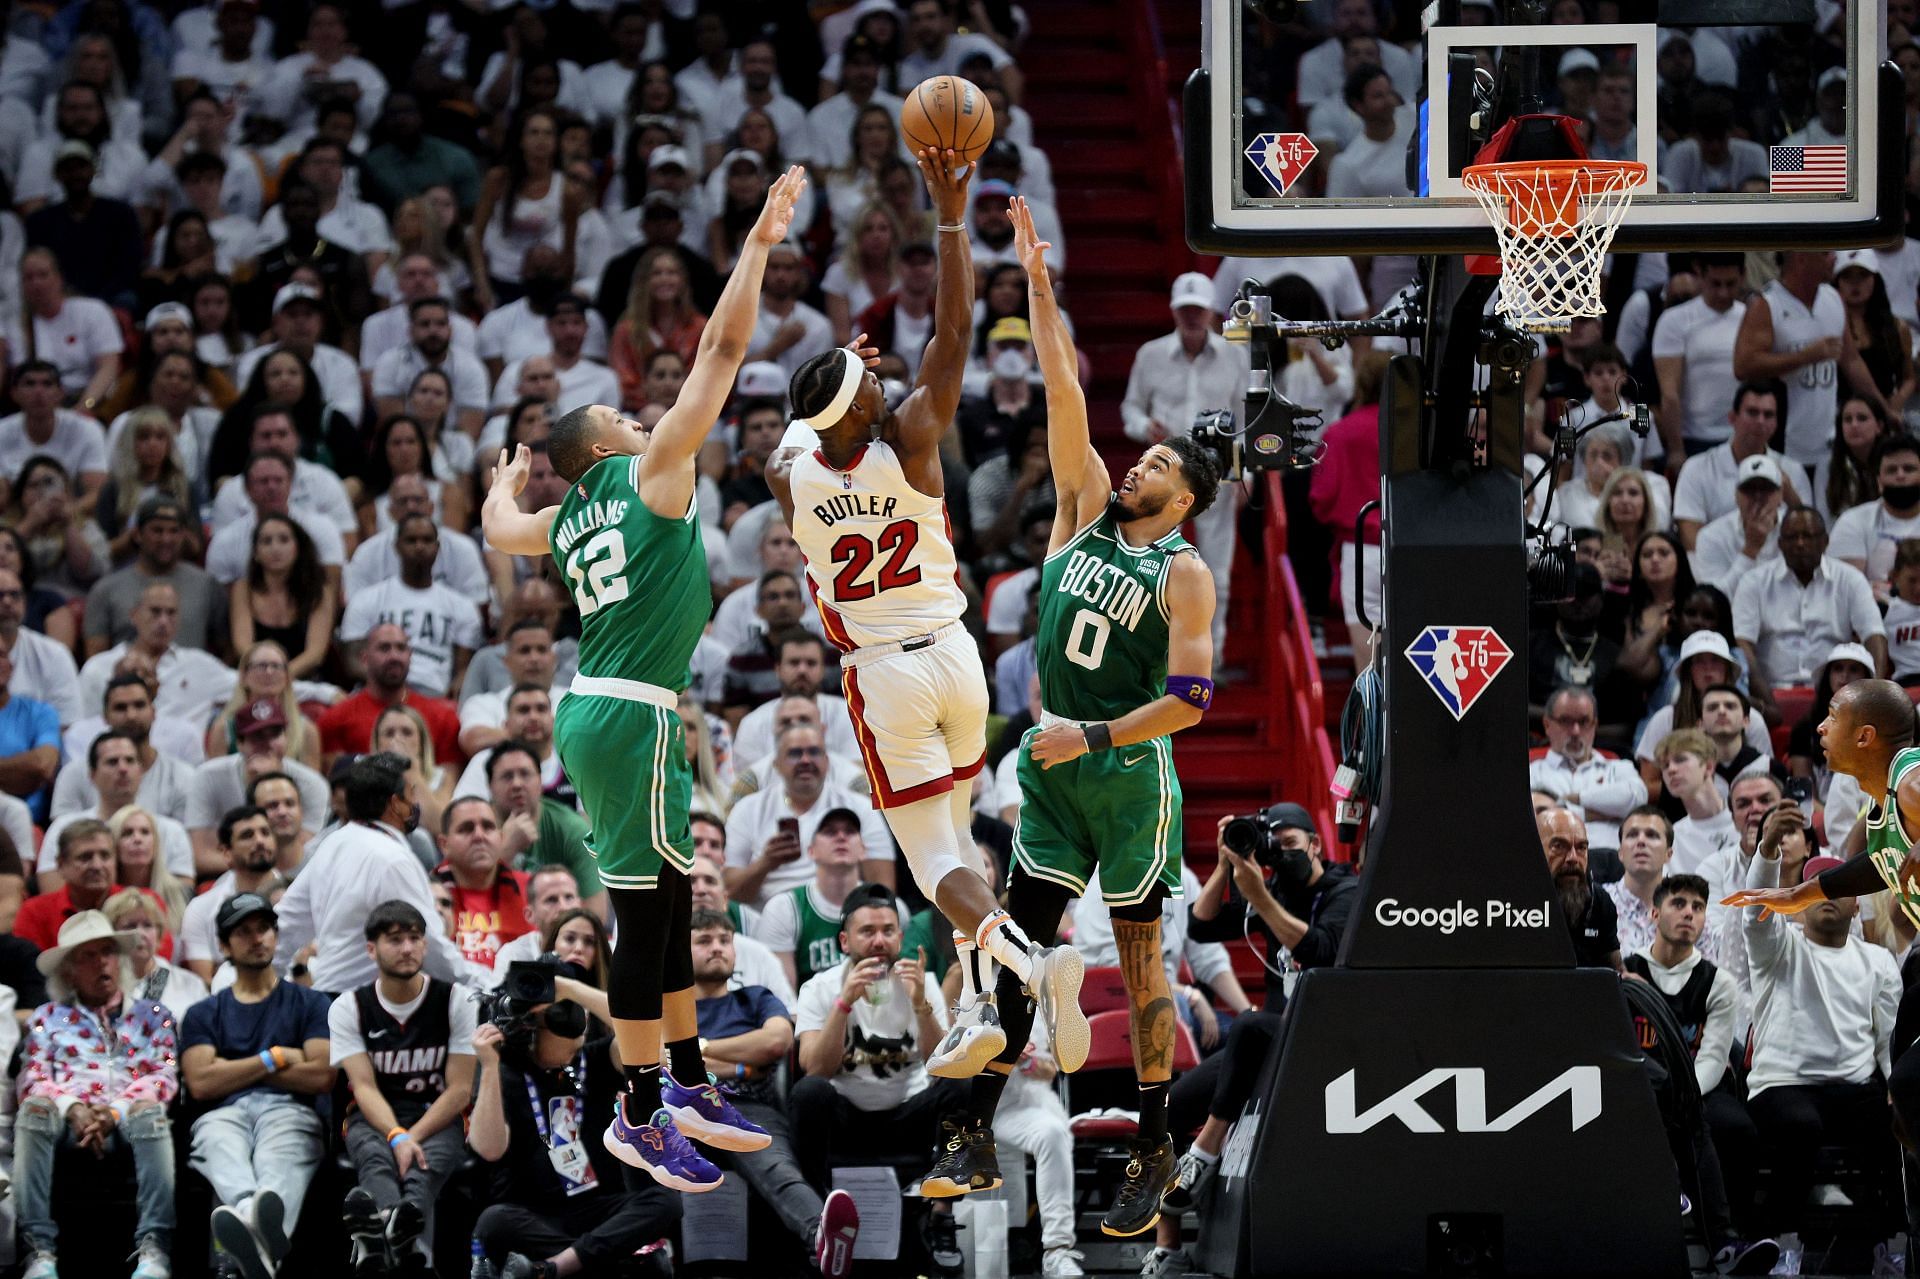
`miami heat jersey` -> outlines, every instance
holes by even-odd
[[[956,558],[944,499],[925,496],[910,485],[896,452],[883,441],[866,444],[844,471],[832,467],[818,449],[800,455],[791,466],[790,487],[794,510],[792,534],[806,558],[808,583],[829,639],[843,651],[919,637],[961,618],[965,604],[956,580]]]

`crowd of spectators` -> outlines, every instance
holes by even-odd
[[[1057,276],[1068,268],[1049,161],[1022,106],[1026,12],[1006,0],[418,2],[76,0],[0,10],[0,852],[0,985],[15,1001],[1,1038],[19,1041],[11,1199],[27,1279],[81,1271],[104,1223],[73,1211],[76,1175],[121,1148],[137,1279],[203,1272],[210,1259],[175,1242],[210,1238],[215,1272],[268,1279],[282,1269],[488,1269],[513,1279],[664,1265],[681,1203],[607,1157],[599,1142],[620,1078],[607,1027],[608,908],[575,796],[553,750],[553,712],[573,677],[580,626],[572,588],[549,563],[500,555],[480,535],[477,502],[499,449],[530,446],[529,509],[559,498],[544,443],[561,412],[602,401],[650,423],[675,402],[712,307],[773,176],[800,162],[811,178],[790,239],[769,256],[759,324],[727,410],[702,455],[697,504],[716,610],[679,709],[695,778],[695,959],[706,1059],[777,1139],[768,1152],[724,1157],[806,1255],[837,1163],[929,1157],[952,1092],[924,1075],[958,977],[948,932],[924,909],[872,804],[838,670],[762,468],[785,428],[787,379],[804,360],[867,332],[890,397],[905,394],[933,326],[934,218],[897,126],[902,96],[930,75],[961,74],[985,90],[998,120],[967,213],[978,273],[965,394],[942,453],[972,622],[996,664],[996,764],[978,784],[976,836],[1003,873],[1020,801],[1007,748],[1035,716],[1033,600],[1052,513],[1043,403],[1007,205],[1026,198]],[[1006,1143],[1034,1157],[1044,1274],[1078,1275],[1072,1142],[1041,1044],[1004,1112]],[[1171,906],[1183,1017],[1209,1053],[1247,1002],[1220,941],[1192,938]],[[548,955],[564,965],[548,997],[517,1023],[471,995],[512,990],[509,968]],[[919,1245],[940,1274],[961,1266],[953,1212],[917,1213]],[[436,1224],[463,1183],[472,1244],[435,1254]],[[1231,562],[1231,518],[1207,534]]]

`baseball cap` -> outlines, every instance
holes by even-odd
[[[1296,829],[1318,836],[1318,829],[1311,816],[1303,806],[1290,802],[1281,802],[1269,806],[1265,815],[1268,826],[1273,830]]]
[[[270,923],[277,927],[277,915],[271,903],[261,894],[248,892],[237,894],[224,902],[220,907],[216,917],[216,932],[222,942],[226,941],[237,927],[247,919],[259,915],[265,915]]]
[[[1018,193],[1012,184],[1000,179],[988,179],[979,183],[975,189],[974,202],[978,203],[982,198],[993,196],[1009,198]]]
[[[149,498],[141,504],[136,513],[136,527],[141,528],[158,519],[169,519],[184,526],[187,520],[184,507],[176,500],[163,496],[155,496]]]
[[[177,321],[186,325],[191,329],[193,325],[193,316],[191,310],[183,304],[176,302],[162,302],[149,310],[143,321],[143,328],[149,331],[159,324],[169,321]]]
[[[1212,279],[1199,272],[1186,272],[1177,277],[1172,286],[1169,306],[1174,310],[1187,306],[1199,306],[1212,310],[1214,303],[1214,292]]]
[[[649,171],[671,165],[676,166],[684,170],[690,170],[691,166],[685,148],[676,144],[667,143],[657,147],[650,155],[647,167]]]
[[[770,398],[784,400],[788,389],[788,377],[782,366],[771,361],[754,361],[743,366],[737,376],[735,390],[737,395],[748,398]]]
[[[843,929],[858,910],[871,906],[881,905],[889,907],[899,914],[900,910],[898,900],[894,893],[884,885],[870,882],[859,885],[850,892],[843,905],[842,924]]]
[[[821,817],[817,829],[838,817],[842,817],[853,823],[857,834],[862,829],[859,815],[850,808],[843,806],[829,808]]]
[[[1802,869],[1802,882],[1810,881],[1825,871],[1845,864],[1844,859],[1829,855],[1821,855],[1808,858]]]
[[[913,239],[904,244],[900,250],[900,256],[904,258],[910,255],[932,257],[937,255],[936,247],[932,242],[924,239]]]
[[[1781,470],[1777,462],[1765,452],[1745,458],[1738,466],[1736,472],[1736,488],[1742,488],[1753,482],[1763,482],[1777,489],[1783,487]]]
[[[682,212],[682,201],[671,192],[661,190],[648,193],[642,203],[642,217],[654,216],[657,212],[666,216],[679,217]]]
[[[1836,662],[1847,661],[1853,662],[1863,667],[1869,672],[1875,671],[1875,663],[1871,654],[1864,646],[1856,642],[1843,642],[1835,645],[1824,661],[1823,667],[1829,667]]]
[[[1731,664],[1733,659],[1725,638],[1717,632],[1703,629],[1688,636],[1682,645],[1679,660],[1681,664],[1696,656],[1707,655],[1715,656]]]
[[[235,735],[242,738],[253,734],[286,727],[287,718],[277,703],[267,698],[259,698],[241,708],[235,716]]]
[[[1031,327],[1027,321],[1017,316],[1005,316],[995,322],[989,331],[987,339],[989,343],[1008,341],[1032,342]]]
[[[329,783],[333,786],[344,785],[353,766],[361,756],[355,753],[347,752],[337,757],[329,772]]]
[[[1841,252],[1836,255],[1834,270],[1835,277],[1849,269],[1862,269],[1877,275],[1882,274],[1879,253],[1872,249],[1855,249]]]
[[[548,317],[552,318],[565,310],[584,316],[586,308],[584,302],[577,295],[563,291],[554,297],[548,304]]]
[[[1559,61],[1556,74],[1562,76],[1578,71],[1598,72],[1600,64],[1598,58],[1590,51],[1584,48],[1576,47],[1563,54]]]
[[[306,302],[316,307],[320,305],[321,297],[320,292],[309,285],[298,282],[290,282],[280,288],[274,296],[273,313],[277,314],[289,306],[299,302]]]
[[[62,163],[75,159],[84,160],[90,164],[95,163],[96,155],[94,148],[82,139],[68,139],[61,144],[54,155],[54,164],[56,168]]]
[[[1826,89],[1830,85],[1837,82],[1845,86],[1848,80],[1848,72],[1844,66],[1835,66],[1827,69],[1819,76],[1816,86],[1816,92]]]
[[[765,173],[765,165],[763,157],[756,151],[744,148],[736,148],[725,155],[717,169],[723,173],[729,172],[736,163],[749,163],[756,173]]]

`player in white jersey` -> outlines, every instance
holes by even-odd
[[[1049,1029],[1060,1068],[1074,1071],[1086,1060],[1090,1033],[1078,1003],[1083,964],[1071,947],[1038,947],[1015,926],[988,886],[971,833],[970,784],[984,760],[988,688],[977,648],[959,620],[963,612],[938,445],[958,408],[975,278],[964,223],[968,182],[954,153],[926,150],[917,157],[939,219],[939,274],[934,329],[913,390],[896,411],[889,411],[864,338],[805,362],[791,378],[790,399],[798,419],[767,467],[768,480],[806,559],[810,586],[830,639],[841,649],[846,696],[874,798],[901,846],[921,890],[952,923],[964,988],[951,1032],[928,1061],[929,1073],[953,1078],[975,1075],[1006,1046],[993,1001],[995,960],[1017,974]]]

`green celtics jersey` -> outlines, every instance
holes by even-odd
[[[1920,748],[1911,747],[1898,752],[1889,764],[1886,803],[1872,806],[1864,820],[1867,828],[1867,855],[1893,893],[1895,899],[1912,920],[1920,924],[1920,901],[1902,890],[1898,878],[1899,870],[1911,847],[1911,841],[1900,819],[1897,790],[1905,774],[1920,765]]]
[[[794,949],[796,990],[815,974],[835,967],[845,958],[838,941],[841,925],[841,912],[825,910],[815,899],[811,885],[802,885],[790,890],[795,917]]]
[[[578,671],[583,676],[635,680],[679,692],[690,682],[690,658],[712,610],[712,597],[696,509],[692,500],[683,519],[664,519],[652,513],[638,497],[638,457],[613,457],[602,460],[569,487],[550,532],[551,550],[574,596],[581,619]]]
[[[1122,542],[1110,508],[1047,559],[1041,568],[1036,653],[1043,708],[1057,716],[1086,721],[1112,719],[1160,697],[1164,693],[1169,635],[1165,584],[1174,556],[1193,550],[1176,530],[1147,546],[1136,548]]]

